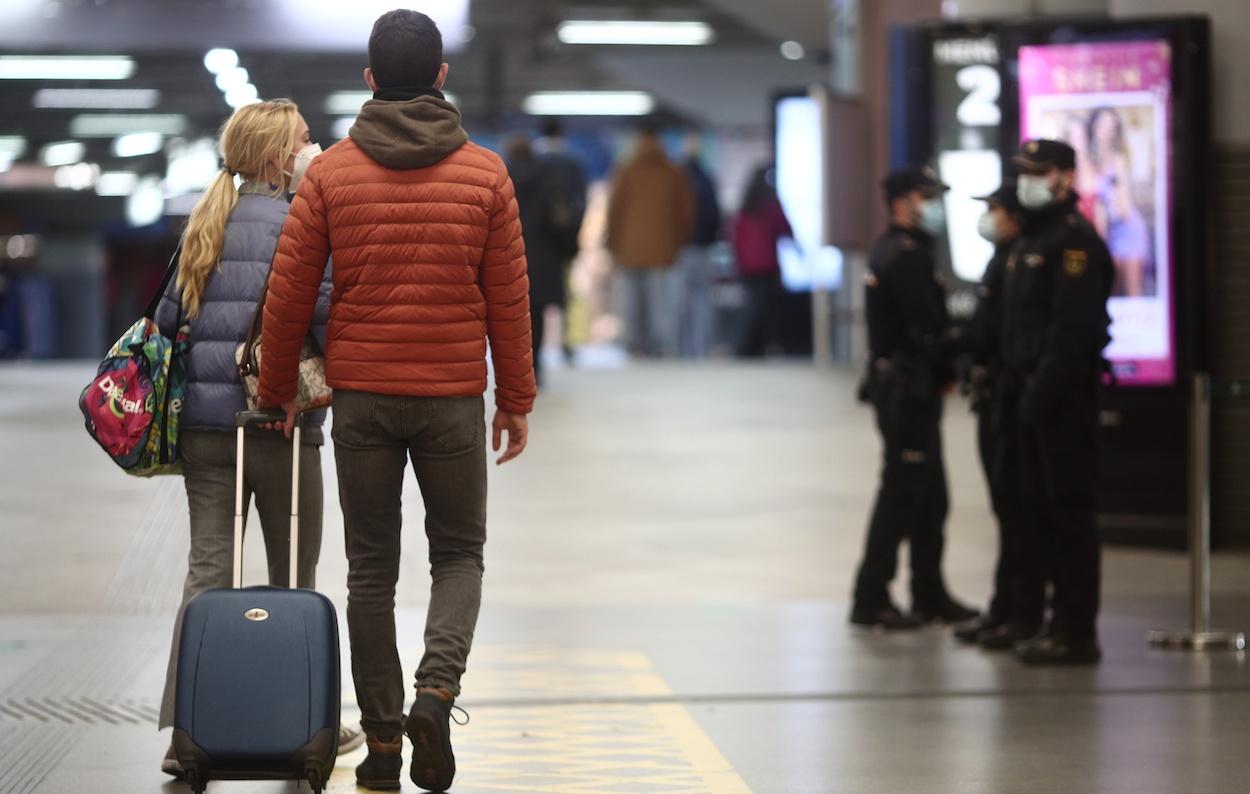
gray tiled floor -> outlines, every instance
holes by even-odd
[[[464,700],[475,719],[458,733],[464,791],[530,791],[987,792],[1241,792],[1250,769],[1250,676],[1240,655],[1161,653],[1143,646],[1144,630],[1183,624],[1186,567],[1182,556],[1116,548],[1107,552],[1103,637],[1108,659],[1097,670],[1023,670],[1007,659],[961,649],[939,630],[897,637],[852,632],[845,624],[846,597],[875,477],[877,447],[866,412],[852,402],[853,375],[795,366],[705,366],[556,373],[533,419],[533,445],[521,462],[493,471],[486,602]],[[0,367],[0,447],[4,452],[0,515],[0,792],[178,792],[154,768],[166,740],[151,724],[186,547],[185,503],[177,480],[135,481],[118,473],[84,434],[73,402],[90,367]],[[952,504],[947,566],[953,590],[973,601],[985,598],[993,538],[965,407],[952,402],[946,421]],[[416,485],[406,499],[409,530],[399,603],[405,660],[418,656],[426,588]],[[1250,618],[1250,558],[1221,554],[1215,562],[1217,620],[1234,624]],[[344,598],[341,520],[331,483],[319,584],[341,607]],[[696,770],[697,785],[646,777],[665,765]],[[219,792],[293,792],[283,784],[214,784]],[[250,539],[249,579],[261,577],[259,547]],[[349,758],[332,788],[351,791]],[[630,740],[647,744],[651,756],[625,755]],[[590,755],[603,761],[592,775],[583,762]],[[578,763],[556,759],[563,745]]]

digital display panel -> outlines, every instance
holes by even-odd
[[[1115,264],[1116,278],[1108,309],[1112,319],[1112,341],[1105,351],[1120,384],[1159,386],[1172,384],[1176,376],[1171,215],[1172,176],[1171,163],[1172,51],[1167,40],[1028,46],[1019,50],[1019,88],[1022,138],[1063,139],[1076,150],[1078,206],[1107,242]]]
[[[826,118],[823,105],[810,95],[779,98],[775,108],[775,184],[780,201],[795,237],[778,242],[778,253],[784,286],[795,293],[814,289],[837,290],[842,282],[842,255],[839,249],[824,244],[825,187],[823,181],[826,170],[824,146]]]
[[[951,275],[964,282],[979,282],[994,251],[994,246],[977,233],[977,222],[987,205],[978,198],[997,190],[1001,180],[1001,158],[999,152],[1001,114],[1000,103],[1001,85],[998,42],[993,35],[972,35],[954,33],[936,38],[932,45],[931,89],[933,100],[933,119],[935,162],[940,178],[952,188],[943,196],[947,220],[946,251]]]

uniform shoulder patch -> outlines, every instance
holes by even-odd
[[[1062,257],[1062,264],[1063,272],[1068,276],[1074,278],[1078,278],[1084,275],[1087,269],[1088,261],[1088,255],[1085,251],[1077,249],[1064,249]]]

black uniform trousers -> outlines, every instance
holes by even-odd
[[[991,508],[998,526],[999,548],[994,577],[994,589],[988,612],[990,622],[999,623],[1010,620],[1013,612],[1012,604],[1015,579],[1013,570],[1019,533],[1019,504],[1013,504],[1000,476],[1004,467],[1005,435],[999,425],[999,407],[1000,395],[996,392],[981,396],[976,403],[978,450],[988,489]]]
[[[942,398],[937,389],[919,390],[910,387],[895,373],[873,387],[873,403],[878,429],[883,441],[883,461],[879,488],[869,525],[863,559],[857,575],[854,597],[857,608],[876,609],[889,604],[888,587],[897,570],[898,545],[905,539],[909,542],[913,607],[942,605],[948,597],[940,571],[944,542],[944,525],[948,510],[947,483],[943,464],[940,425]]]
[[[1024,626],[1039,626],[1043,621],[1047,579],[1053,583],[1053,629],[1079,641],[1095,639],[1100,587],[1101,551],[1096,522],[1097,424],[1098,372],[1092,369],[1075,377],[1052,395],[1044,406],[1031,405],[1026,390],[1026,377],[1010,378],[1000,410],[1006,435],[999,473],[1010,508],[1020,508],[1019,536],[1010,553],[1008,565],[1013,571],[1016,586],[1012,589],[1012,620]]]

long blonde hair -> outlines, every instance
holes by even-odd
[[[183,246],[176,283],[182,294],[184,310],[191,319],[198,314],[209,275],[218,264],[230,215],[238,200],[235,175],[250,183],[273,178],[274,162],[280,168],[294,148],[299,109],[292,101],[281,99],[248,105],[237,109],[223,126],[219,136],[219,150],[225,164],[193,209],[183,235]]]

